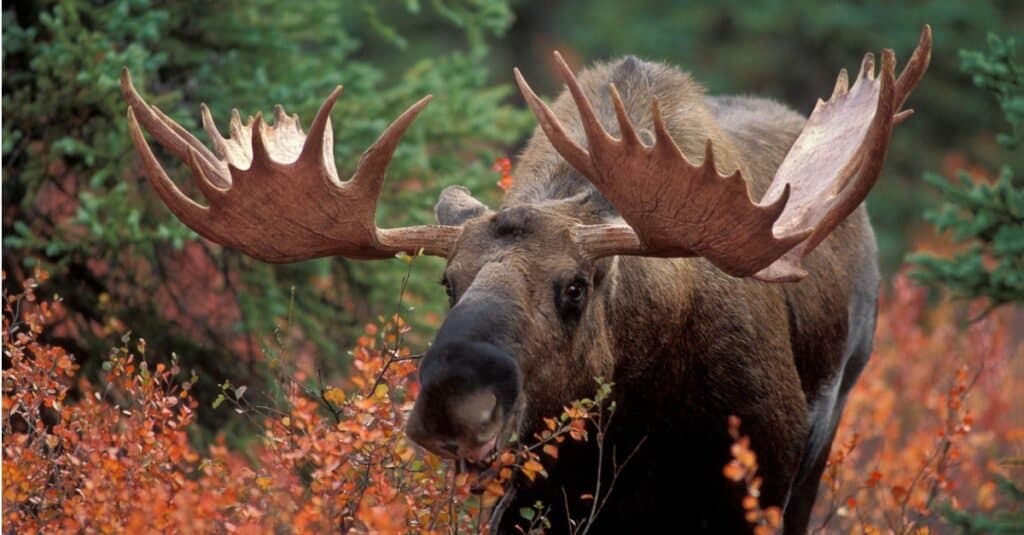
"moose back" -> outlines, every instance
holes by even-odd
[[[622,533],[637,531],[731,533],[749,531],[740,502],[745,490],[721,475],[729,456],[728,416],[739,415],[760,463],[762,505],[783,508],[785,533],[804,533],[845,399],[871,353],[879,282],[875,239],[862,202],[880,173],[894,127],[912,114],[902,106],[926,70],[932,36],[925,26],[917,49],[897,78],[893,51],[884,50],[877,70],[873,54],[866,55],[852,86],[842,70],[830,100],[819,102],[808,118],[766,98],[706,96],[700,85],[678,68],[629,57],[593,66],[576,75],[555,53],[567,89],[549,108],[516,70],[516,81],[540,124],[513,170],[516,181],[499,208],[491,210],[459,185],[443,190],[435,210],[438,225],[378,229],[373,218],[386,167],[403,134],[430,99],[419,100],[391,124],[361,158],[354,176],[342,182],[335,167],[329,114],[341,88],[328,97],[306,133],[279,107],[272,124],[233,117],[230,137],[222,138],[204,106],[203,120],[213,151],[140,97],[125,71],[122,81],[132,136],[150,182],[175,215],[202,236],[271,263],[336,255],[357,259],[383,259],[404,251],[447,257],[444,283],[452,308],[420,365],[421,392],[407,423],[407,436],[430,451],[483,468],[514,436],[529,437],[569,402],[594,394],[595,376],[614,381],[615,420],[603,438],[604,456],[593,442],[566,448],[546,479],[514,481],[492,523],[501,533],[515,533],[519,508],[542,501],[555,531],[568,531],[592,509],[586,495],[619,472],[589,532]],[[207,205],[184,196],[150,150],[140,124],[167,150],[188,164]]]

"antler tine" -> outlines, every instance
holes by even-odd
[[[559,52],[555,50],[554,55],[555,62],[577,108],[582,126],[589,145],[590,152],[596,151],[613,142],[614,140],[601,124],[590,100],[585,94],[574,74]]]
[[[208,107],[205,102],[200,104],[201,122],[203,128],[214,147],[215,154],[221,158],[226,158],[227,149],[226,140],[221,134],[212,117],[209,107]]]
[[[196,183],[203,195],[211,206],[216,205],[223,201],[230,188],[230,185],[224,188],[218,187],[206,172],[204,168],[199,162],[198,157],[195,150],[189,148],[186,162],[194,174],[198,179]]]
[[[875,80],[875,60],[874,53],[868,51],[863,57],[860,69],[857,77],[858,79],[865,78],[869,80]]]
[[[543,100],[539,98],[526,81],[518,68],[514,68],[514,75],[518,86],[528,106],[536,117],[540,126],[556,150],[565,158],[568,163],[585,176],[591,176],[595,173],[588,152],[570,137],[566,132],[560,121],[556,118],[553,112]]]
[[[658,144],[663,146],[670,142],[675,143],[671,140],[671,136],[666,126],[661,112],[659,100],[655,96],[651,101],[651,113],[654,130],[654,141],[653,146],[657,148]]]
[[[387,258],[401,252],[446,256],[461,231],[460,227],[426,226],[380,229],[375,224],[376,203],[388,165],[404,132],[430,100],[429,96],[416,103],[386,128],[378,140],[364,153],[351,180],[341,183],[334,165],[333,136],[329,114],[342,89],[337,87],[321,106],[307,136],[302,133],[297,116],[288,116],[280,106],[275,108],[273,126],[266,123],[260,113],[243,125],[237,110],[232,110],[229,139],[221,136],[206,105],[202,107],[203,126],[216,150],[216,156],[190,133],[138,96],[126,70],[122,77],[122,87],[129,104],[128,115],[129,129],[149,180],[173,213],[200,235],[264,261],[280,263],[336,255],[359,259]],[[159,143],[188,164],[210,206],[201,206],[183,194],[162,168],[145,139],[140,126],[145,126]]]
[[[930,63],[932,42],[932,31],[930,25],[925,24],[923,28],[917,45],[910,59],[899,76],[896,86],[895,107],[900,109],[911,92],[923,77]]]
[[[830,99],[840,96],[847,93],[849,88],[848,83],[848,71],[844,68],[839,71],[832,95]]]
[[[273,167],[273,162],[265,140],[264,141],[265,132],[262,114],[258,112],[255,116],[252,126],[251,131],[252,160],[250,164],[249,171],[254,171],[258,172],[264,170],[268,171]]]
[[[213,153],[193,135],[174,121],[155,105],[150,105],[150,108],[157,118],[173,132],[180,140],[184,142],[184,146],[188,149],[197,151],[208,167],[213,168],[217,167],[217,160]]]
[[[432,95],[427,95],[412,105],[387,128],[370,147],[362,154],[356,172],[352,178],[353,183],[359,187],[369,197],[374,199],[378,198],[385,176],[385,172],[403,134],[421,112],[432,101]]]
[[[932,33],[930,25],[925,24],[922,30],[918,44],[909,60],[896,81],[894,101],[894,111],[898,112],[894,120],[895,124],[900,124],[913,113],[912,109],[902,110],[903,105],[910,94],[923,77],[930,63],[932,42]]]
[[[217,176],[220,181],[225,170],[219,163],[216,157],[197,139],[190,133],[181,127],[156,107],[145,102],[138,93],[134,86],[130,73],[127,69],[123,67],[120,78],[120,83],[122,91],[135,113],[136,121],[152,133],[159,143],[181,159],[188,159],[188,150],[195,150],[198,154],[207,176]]]
[[[280,104],[274,105],[274,122],[275,126],[279,126],[286,121],[290,119],[289,118],[284,109]]]
[[[165,172],[146,141],[143,134],[133,108],[129,107],[127,111],[127,118],[130,134],[137,151],[141,158],[152,185],[167,206],[178,218],[195,231],[201,234],[213,233],[213,229],[205,224],[209,209],[200,205],[182,193],[178,187]]]
[[[229,123],[229,134],[232,139],[238,140],[247,139],[247,137],[251,132],[249,131],[248,124],[243,125],[239,110],[232,108]],[[251,158],[251,154],[246,153],[247,157]],[[251,146],[247,147],[251,149]]]
[[[303,160],[323,157],[333,163],[333,147],[328,136],[333,135],[333,130],[330,126],[330,114],[337,100],[343,92],[343,86],[338,85],[322,103],[316,114],[308,132],[299,159]]]
[[[621,141],[629,145],[643,145],[635,128],[626,111],[620,95],[614,83],[609,84],[609,90],[617,118],[620,129]]]

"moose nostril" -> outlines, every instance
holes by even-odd
[[[461,425],[468,429],[475,430],[491,421],[497,406],[497,399],[493,391],[488,390],[484,390],[465,397],[454,411],[454,415]]]

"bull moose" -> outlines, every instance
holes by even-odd
[[[213,151],[138,95],[126,70],[121,77],[131,135],[152,186],[174,214],[200,235],[264,261],[278,263],[338,255],[353,259],[385,259],[403,251],[447,258],[443,281],[452,308],[419,366],[421,390],[406,427],[408,438],[440,455],[482,466],[514,436],[530,436],[569,402],[593,394],[597,376],[613,381],[618,415],[605,437],[605,464],[599,467],[593,443],[565,449],[546,480],[514,482],[493,522],[499,532],[515,532],[519,508],[539,501],[549,505],[553,530],[566,529],[591,506],[579,498],[633,453],[590,532],[629,533],[637,531],[731,533],[748,531],[739,499],[743,491],[721,474],[729,455],[728,415],[739,415],[759,457],[763,504],[782,507],[785,533],[804,533],[845,399],[871,354],[879,286],[876,245],[863,201],[880,174],[893,129],[913,113],[902,106],[930,63],[931,31],[925,25],[916,50],[897,79],[894,52],[883,50],[877,75],[874,56],[866,53],[853,85],[842,70],[829,101],[819,101],[808,119],[771,99],[707,95],[697,82],[675,67],[630,57],[586,68],[577,77],[556,52],[555,61],[568,89],[550,107],[535,94],[517,69],[514,78],[539,123],[513,171],[517,181],[494,211],[456,185],[443,190],[435,209],[438,225],[377,229],[374,212],[387,166],[401,137],[430,99],[425,97],[399,116],[361,157],[352,179],[342,182],[335,167],[330,113],[341,87],[326,99],[305,135],[296,119],[277,106],[273,124],[232,116],[229,138],[220,135],[204,105],[202,117]],[[180,191],[149,148],[140,124],[168,151],[188,164],[208,205],[198,204]]]

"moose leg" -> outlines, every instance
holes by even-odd
[[[784,535],[802,535],[807,533],[810,517],[817,493],[823,471],[827,463],[830,451],[829,449],[823,449],[818,456],[809,470],[803,474],[794,486],[789,503],[784,514]],[[829,444],[835,437],[835,428],[829,438]]]
[[[816,452],[810,451],[815,447],[813,433],[808,445],[808,455],[814,455],[809,464],[805,461],[803,469],[796,479],[790,501],[784,515],[784,531],[786,535],[806,533],[817,494],[822,474],[827,462],[847,396],[866,364],[872,352],[877,310],[877,290],[865,292],[855,297],[850,309],[850,347],[839,382],[833,407],[829,415],[829,428],[827,441]],[[875,278],[874,283],[865,286],[869,288],[877,288],[877,271],[871,271]]]

